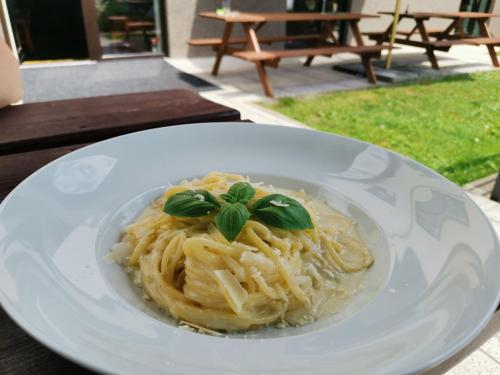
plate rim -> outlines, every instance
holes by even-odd
[[[66,158],[88,150],[96,146],[110,142],[120,142],[117,140],[129,137],[133,137],[139,134],[167,131],[172,128],[191,128],[200,125],[218,127],[234,127],[249,128],[249,126],[272,129],[280,127],[283,131],[301,133],[308,132],[319,133],[329,137],[335,137],[381,149],[402,159],[416,164],[432,175],[460,189],[460,194],[477,209],[481,217],[486,221],[488,228],[493,235],[494,240],[493,247],[500,250],[500,239],[490,220],[483,211],[462,188],[449,179],[421,163],[397,152],[371,143],[346,136],[307,128],[298,128],[272,124],[259,123],[223,122],[205,122],[199,123],[179,124],[151,129],[142,130],[113,137],[92,143],[63,155],[48,163],[38,169],[23,180],[0,202],[0,214],[19,188],[28,183],[33,178],[51,166]],[[74,353],[64,345],[58,345],[49,339],[33,325],[19,315],[15,314],[14,304],[8,303],[0,285],[0,304],[7,315],[11,319],[28,335],[42,345],[69,360],[83,367],[94,371],[112,374],[116,373],[115,367],[108,362],[100,361],[98,365],[79,357],[78,353]],[[408,375],[431,369],[447,360],[466,346],[483,331],[494,315],[500,303],[500,288],[496,294],[496,300],[491,305],[487,313],[479,323],[460,340],[456,341],[447,351],[437,355],[433,355],[431,360],[424,364],[405,370]]]

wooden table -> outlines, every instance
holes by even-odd
[[[419,12],[415,13],[401,13],[397,22],[398,23],[403,19],[410,19],[415,22],[415,26],[409,31],[398,31],[395,43],[424,48],[433,69],[439,69],[439,67],[434,51],[447,51],[454,45],[485,45],[489,52],[492,63],[495,67],[500,67],[499,61],[495,51],[495,46],[500,44],[500,37],[494,37],[491,33],[488,26],[488,21],[494,17],[500,17],[500,14],[496,14],[475,12]],[[390,41],[390,37],[392,29],[392,23],[385,31],[381,32],[363,33],[379,44]],[[451,20],[450,25],[442,30],[432,30],[427,28],[425,22],[432,18],[438,18]],[[465,33],[463,24],[466,19],[474,20],[479,24],[480,37],[476,37]],[[394,12],[379,12],[379,14],[394,16]],[[420,40],[410,39],[415,35],[419,35]]]
[[[184,90],[170,90],[155,92],[29,104],[0,109],[0,201],[20,182],[45,164],[67,153],[91,143],[111,137],[146,129],[197,122],[212,122],[241,121],[239,111],[206,100],[194,93]],[[38,343],[14,323],[0,307],[0,375],[47,374],[90,374],[94,373],[67,360]]]
[[[271,85],[268,79],[265,67],[269,66],[277,68],[281,59],[291,57],[308,57],[304,66],[309,66],[315,57],[319,55],[330,56],[337,53],[352,53],[360,55],[369,82],[376,83],[376,79],[370,58],[379,57],[382,50],[392,48],[381,43],[376,46],[365,46],[358,26],[360,19],[377,17],[379,16],[354,13],[233,13],[229,15],[221,15],[211,12],[204,12],[199,15],[206,18],[225,22],[224,35],[220,38],[192,39],[188,43],[193,46],[213,46],[217,52],[212,72],[213,75],[217,75],[223,56],[228,55],[248,61],[255,64],[261,82],[266,95],[272,97],[273,93]],[[321,34],[303,35],[269,36],[262,36],[258,33],[268,22],[304,22],[307,21],[318,21],[323,23],[323,30]],[[293,40],[310,40],[314,42],[314,48],[282,50],[263,50],[262,45]],[[343,44],[336,38],[334,31],[336,23],[342,21],[347,22],[352,32],[356,45],[352,46]],[[245,34],[245,38],[231,38],[233,30],[235,24],[241,24]]]

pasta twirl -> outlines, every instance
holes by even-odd
[[[372,264],[373,258],[368,248],[362,243],[350,221],[318,200],[309,198],[304,192],[285,191],[304,206],[310,215],[315,228],[303,230],[285,230],[266,225],[252,217],[246,223],[236,239],[229,243],[214,224],[214,214],[198,217],[182,218],[168,215],[161,210],[167,199],[177,193],[187,190],[205,189],[218,198],[237,182],[247,181],[243,176],[213,172],[203,178],[184,182],[168,189],[143,212],[137,220],[126,228],[117,248],[130,250],[123,263],[134,279],[154,302],[175,318],[193,325],[219,331],[241,331],[271,324],[288,325],[301,325],[333,312],[352,292],[343,286],[344,274],[362,272]],[[252,183],[256,193],[249,205],[276,190]]]

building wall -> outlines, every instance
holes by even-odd
[[[171,57],[212,56],[215,54],[210,47],[189,47],[186,42],[190,39],[195,38],[222,37],[224,22],[200,18],[197,14],[203,11],[214,11],[221,6],[222,0],[166,0],[166,17],[169,49],[168,54]],[[237,11],[258,12],[286,12],[286,0],[232,0],[232,8]],[[285,35],[285,23],[271,23],[264,26],[260,32],[263,35]],[[235,26],[232,36],[243,35],[240,25]]]
[[[401,11],[415,12],[422,11],[458,11],[460,6],[461,0],[443,0],[439,1],[433,0],[401,0]],[[358,12],[370,14],[376,14],[380,11],[394,11],[395,0],[352,0],[351,12]],[[391,16],[384,16],[374,19],[366,19],[361,21],[360,28],[363,31],[382,31],[391,24]],[[425,24],[432,28],[445,28],[451,21],[435,19],[431,19]],[[411,30],[415,24],[413,20],[401,20],[400,27],[401,30]]]
[[[213,50],[208,47],[191,47],[186,44],[187,40],[194,38],[222,37],[224,23],[218,21],[205,19],[198,16],[199,11],[212,11],[221,6],[222,0],[166,0],[166,7],[167,35],[169,47],[168,55],[172,57],[213,56]],[[401,0],[401,10],[410,12],[425,11],[458,11],[461,0]],[[232,0],[232,6],[233,10],[246,11],[285,12],[287,7],[287,0]],[[372,14],[376,14],[380,11],[394,11],[395,0],[352,0],[351,11]],[[381,31],[390,25],[391,16],[383,16],[379,18],[361,20],[360,28],[363,31]],[[261,30],[262,35],[268,34],[277,35],[285,34],[285,23],[270,23]],[[445,28],[450,22],[446,20],[432,19],[426,23],[431,28]],[[500,18],[493,18],[490,24],[491,31],[495,36],[500,36]],[[400,30],[410,30],[415,24],[410,20],[403,20],[400,24]],[[500,0],[495,0],[492,11],[500,14]],[[238,24],[233,31],[233,36],[240,36],[244,34]]]
[[[493,35],[500,37],[500,17],[496,18],[492,18],[490,25],[490,29]],[[500,14],[500,0],[495,0],[493,6],[492,13]]]

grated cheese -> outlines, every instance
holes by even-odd
[[[289,207],[290,205],[286,203],[280,201],[272,200],[271,199],[270,204],[271,204],[278,207]]]

